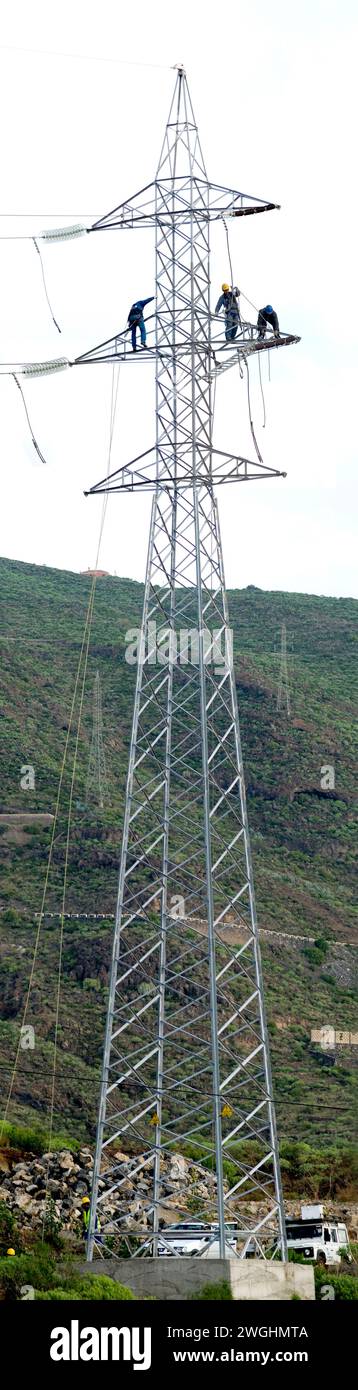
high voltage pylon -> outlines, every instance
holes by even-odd
[[[86,782],[85,801],[87,807],[95,803],[102,809],[109,804],[109,797],[103,739],[103,725],[100,673],[97,670],[94,682],[93,697],[93,717],[92,734]]]
[[[150,1179],[135,1253],[156,1254],[166,1200],[162,1159],[195,1144],[194,1157],[215,1174],[214,1220],[219,1228],[220,1253],[225,1254],[227,1222],[234,1221],[242,1234],[238,1249],[243,1255],[252,1239],[257,1253],[264,1253],[266,1233],[278,1235],[285,1256],[285,1229],[236,693],[215,484],[278,476],[277,471],[213,447],[213,381],[219,369],[213,343],[210,304],[210,222],[264,211],[274,206],[208,181],[184,70],[179,70],[155,182],[98,223],[98,228],[153,226],[156,246],[156,303],[150,352],[156,363],[156,442],[153,448],[94,487],[91,492],[154,489],[128,773],[91,1205],[88,1259],[96,1248],[96,1213],[101,1219],[101,1252],[114,1249],[130,1224],[122,1209],[125,1177],[115,1148],[136,1154],[135,1171]],[[227,348],[229,365],[273,344],[273,339],[258,343],[253,326],[243,325],[237,340]],[[86,360],[108,360],[127,354],[124,334],[86,355]],[[178,641],[190,630],[191,659],[178,661]],[[209,1219],[205,1201],[196,1219]],[[252,1215],[252,1199],[261,1204],[258,1216]],[[282,334],[277,346],[297,340]],[[109,1190],[112,1217],[105,1214]],[[174,903],[183,901],[180,919]]]
[[[281,629],[280,669],[279,674],[279,679],[277,697],[277,710],[280,710],[285,702],[288,717],[290,717],[291,710],[288,668],[287,657],[287,635],[285,622],[282,622]]]

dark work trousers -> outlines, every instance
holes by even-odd
[[[225,336],[227,341],[231,341],[235,339],[240,321],[239,316],[235,310],[230,310],[225,317]]]
[[[143,315],[139,318],[132,322],[131,326],[131,330],[132,348],[134,352],[136,350],[136,346],[137,326],[140,330],[141,342],[143,348],[146,344],[146,331],[144,319]]]
[[[266,328],[268,324],[272,327],[274,333],[279,335],[279,324],[277,315],[274,310],[271,314],[263,314],[261,310],[258,315],[257,326],[259,333],[259,337],[264,339],[266,332]]]

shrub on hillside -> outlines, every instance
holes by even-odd
[[[358,1301],[358,1278],[348,1273],[333,1273],[320,1265],[316,1265],[314,1271],[316,1298],[320,1299],[322,1285],[332,1285],[334,1289],[336,1301]]]
[[[48,1290],[55,1284],[58,1277],[53,1253],[44,1244],[38,1244],[31,1253],[17,1255],[0,1259],[0,1293],[5,1301],[18,1301],[21,1297],[21,1287],[28,1285],[40,1290]]]
[[[10,1247],[16,1248],[18,1245],[18,1235],[15,1217],[4,1201],[0,1201],[0,1258],[6,1256],[7,1249]]]
[[[128,1288],[106,1276],[86,1275],[77,1277],[72,1274],[69,1279],[48,1291],[36,1293],[36,1301],[63,1299],[70,1301],[113,1301],[134,1300],[134,1295]]]
[[[22,1151],[40,1155],[47,1151],[49,1137],[47,1132],[11,1123],[4,1122],[2,1130],[2,1146],[8,1146]],[[59,1151],[66,1148],[76,1152],[80,1146],[79,1141],[68,1135],[59,1133],[51,1138],[51,1151]]]
[[[189,1300],[204,1301],[226,1301],[233,1300],[233,1296],[231,1287],[228,1281],[223,1281],[216,1283],[203,1285],[202,1289],[195,1291],[189,1295]]]

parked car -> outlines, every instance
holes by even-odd
[[[220,1258],[219,1235],[219,1228],[218,1223],[212,1223],[183,1221],[167,1227],[161,1231],[158,1246],[158,1256],[205,1256],[213,1258]],[[236,1253],[236,1240],[233,1223],[228,1223],[226,1227],[226,1246],[228,1254]]]

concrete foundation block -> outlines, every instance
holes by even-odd
[[[312,1267],[289,1263],[267,1262],[259,1259],[239,1260],[234,1258],[203,1260],[195,1258],[121,1259],[96,1260],[91,1264],[81,1265],[81,1272],[106,1275],[131,1289],[135,1297],[139,1299],[151,1296],[159,1300],[184,1300],[191,1296],[199,1295],[203,1285],[227,1282],[231,1287],[233,1299],[239,1301],[290,1301],[295,1294],[302,1300],[314,1301],[315,1297],[314,1274]]]

